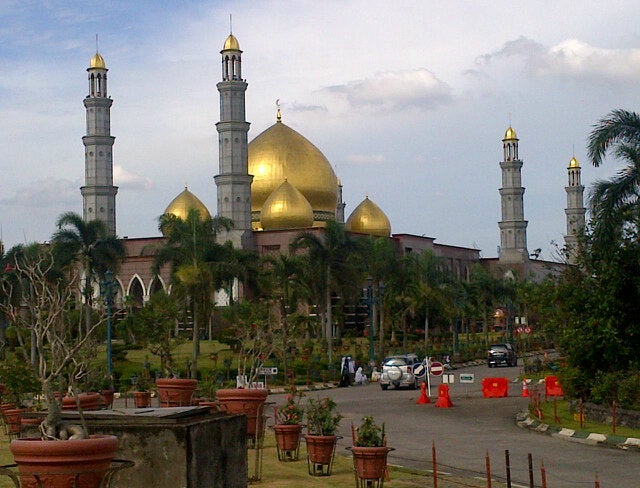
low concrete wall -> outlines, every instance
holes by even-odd
[[[607,424],[612,424],[613,420],[613,411],[611,406],[603,406],[590,403],[583,403],[583,410],[587,420],[591,420]],[[640,412],[618,408],[616,410],[616,426],[624,426],[632,428],[640,428]],[[570,401],[570,413],[579,413],[580,409],[578,401]]]
[[[106,410],[84,413],[90,434],[115,434],[119,440],[118,457],[136,462],[135,467],[121,471],[114,477],[113,488],[143,488],[156,487],[179,488],[243,488],[247,486],[246,417],[241,415],[210,414],[208,407],[177,407],[179,408]],[[67,418],[77,418],[77,413],[63,415]]]

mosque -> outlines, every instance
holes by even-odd
[[[248,85],[242,77],[242,52],[236,36],[229,34],[221,51],[222,75],[217,87],[220,98],[220,120],[216,123],[219,145],[219,170],[214,179],[217,190],[217,215],[229,218],[234,222],[234,228],[220,237],[225,241],[230,240],[236,248],[253,249],[260,255],[288,252],[288,244],[303,230],[321,234],[328,220],[344,223],[347,232],[391,239],[398,254],[419,253],[428,249],[444,259],[451,271],[460,279],[468,279],[473,265],[479,262],[496,275],[517,275],[539,279],[551,273],[557,273],[566,264],[540,260],[528,251],[521,170],[523,163],[518,154],[518,139],[513,128],[509,126],[503,138],[502,185],[500,189],[502,220],[498,223],[501,244],[498,258],[480,258],[480,250],[436,243],[434,238],[408,234],[393,234],[391,223],[382,209],[368,196],[350,214],[346,220],[342,186],[331,164],[319,149],[301,134],[284,123],[278,106],[275,123],[248,142],[249,124],[245,115],[245,95]],[[84,220],[103,219],[111,235],[116,235],[116,196],[118,188],[113,184],[112,148],[115,139],[110,132],[110,109],[112,102],[107,90],[107,68],[103,57],[96,51],[88,67],[89,93],[84,100],[86,110],[87,132],[83,139],[85,150],[85,185],[81,188]],[[119,296],[130,296],[141,306],[156,291],[169,288],[169,277],[166,269],[157,276],[152,272],[153,248],[161,244],[163,237],[124,238],[126,257],[117,277],[122,292]],[[574,156],[568,166],[567,206],[565,210],[567,221],[566,249],[569,263],[579,234],[586,222],[579,163]],[[185,218],[190,209],[197,209],[204,217],[212,214],[195,195],[186,188],[169,203],[164,212]]]

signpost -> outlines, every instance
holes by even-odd
[[[475,375],[472,373],[462,373],[459,375],[459,379],[461,384],[465,384],[465,389],[467,399],[468,397],[468,384],[472,384],[475,383]]]
[[[278,373],[278,368],[276,367],[262,367],[258,368],[258,375],[264,375],[265,379],[264,384],[264,388],[266,388],[267,382],[267,376],[276,376]]]
[[[438,362],[432,362],[430,366],[430,373],[435,376],[440,376],[442,375],[444,371],[444,367],[442,363]]]

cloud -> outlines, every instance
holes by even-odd
[[[331,95],[344,98],[352,108],[362,108],[377,111],[396,111],[411,108],[417,108],[421,110],[433,110],[439,106],[450,103],[452,99],[450,87],[436,77],[433,73],[426,69],[412,70],[380,73],[374,77],[350,82],[346,84],[327,87],[321,91]]]
[[[327,112],[327,108],[325,106],[312,104],[305,104],[294,102],[290,104],[286,104],[286,108],[292,112],[297,112],[301,113],[310,112]]]
[[[78,183],[70,180],[57,178],[46,178],[37,180],[26,186],[16,189],[15,193],[11,196],[6,198],[0,199],[1,204],[12,206],[20,206],[33,208],[40,207],[60,206],[62,204],[77,204],[80,192]]]
[[[114,164],[113,171],[114,185],[134,189],[149,190],[153,188],[153,184],[151,179],[145,176],[139,175],[126,170],[119,165]]]
[[[510,58],[521,60],[526,71],[540,77],[562,76],[567,77],[596,79],[614,81],[637,81],[640,76],[640,49],[608,49],[595,47],[577,39],[568,39],[549,47],[522,36],[515,40],[506,42],[501,49],[479,56],[476,60],[476,65],[481,68],[496,65]]]
[[[347,162],[354,164],[370,164],[372,163],[377,164],[385,162],[386,158],[380,154],[373,154],[369,155],[365,154],[355,154],[347,156]]]

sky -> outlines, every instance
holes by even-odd
[[[595,180],[611,178],[622,164],[610,158],[598,169],[587,161],[586,140],[595,123],[614,109],[638,110],[640,71],[640,2],[625,0],[449,1],[336,0],[262,1],[22,1],[0,0],[0,233],[6,249],[17,244],[51,239],[57,217],[68,211],[82,212],[85,118],[83,99],[88,94],[87,68],[97,46],[109,70],[114,163],[118,236],[136,237],[158,236],[157,218],[186,185],[215,213],[216,190],[213,178],[218,172],[217,122],[220,114],[216,83],[221,80],[220,51],[231,28],[243,51],[242,73],[248,83],[246,109],[250,140],[276,122],[276,100],[280,100],[283,122],[305,136],[327,156],[342,183],[347,217],[367,195],[391,220],[392,232],[430,236],[438,243],[481,249],[482,257],[496,257],[499,238],[502,139],[510,124],[518,134],[529,250],[542,249],[542,259],[557,258],[556,245],[564,245],[567,167],[573,154],[579,159],[586,192]]]

